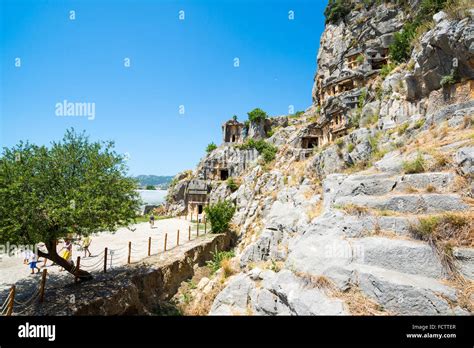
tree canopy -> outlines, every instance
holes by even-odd
[[[11,148],[4,148],[0,158],[0,243],[30,244],[44,242],[48,248],[49,255],[39,255],[53,259],[56,258],[56,250],[51,250],[56,240],[67,237],[70,233],[85,235],[105,230],[112,231],[133,221],[140,206],[139,194],[136,192],[137,182],[128,176],[124,156],[114,151],[114,142],[91,142],[84,133],[76,133],[73,128],[66,132],[62,141],[53,142],[50,147],[38,146],[22,142]]]
[[[256,108],[249,112],[248,113],[248,118],[250,122],[252,122],[257,123],[265,120],[268,116],[266,112],[259,108]]]

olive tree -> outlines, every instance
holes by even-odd
[[[51,260],[82,280],[92,277],[88,272],[76,270],[71,264],[59,256],[56,248],[57,240],[66,237],[72,233],[79,236],[86,236],[99,231],[114,231],[120,226],[126,225],[133,221],[140,204],[136,181],[128,176],[124,156],[114,151],[114,142],[91,142],[84,133],[77,133],[72,129],[67,131],[62,141],[54,142],[48,147],[21,142],[11,148],[3,148],[0,159],[0,243],[33,244],[41,242],[45,244],[47,252],[38,250],[38,256]]]

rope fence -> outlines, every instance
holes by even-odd
[[[13,314],[24,314],[29,310],[37,303],[43,302],[44,298],[45,285],[47,277],[47,270],[43,269],[41,281],[37,285],[35,289],[29,294],[25,296],[26,298],[21,300],[17,298],[17,292],[16,285],[12,285],[9,292],[8,296],[0,307],[0,316],[10,316]]]
[[[163,244],[158,243],[158,240],[148,236],[147,241],[139,242],[133,242],[129,241],[127,246],[115,249],[106,248],[101,252],[90,259],[82,259],[79,256],[76,263],[70,271],[75,277],[75,282],[79,281],[78,271],[83,270],[89,272],[101,272],[105,273],[110,269],[123,265],[124,260],[129,265],[132,261],[132,256],[139,254],[144,257],[158,254],[170,250],[168,243],[168,233],[165,233]],[[37,303],[42,303],[44,300],[45,289],[47,277],[47,269],[43,269],[42,273],[42,277],[35,289],[29,295],[21,296],[21,300],[18,298],[17,293],[16,285],[12,285],[7,297],[0,306],[0,316],[10,316],[13,314],[21,314],[25,313]],[[192,240],[191,226],[189,226],[187,235],[177,230],[175,247]],[[196,232],[195,237],[199,238],[199,226],[200,222],[198,218],[196,222]],[[204,217],[204,234],[208,233],[206,220]],[[153,253],[153,247],[159,250]],[[188,220],[185,214],[184,219]],[[191,217],[190,222],[193,222]]]

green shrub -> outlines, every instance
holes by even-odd
[[[212,252],[213,258],[205,263],[210,270],[211,274],[213,274],[218,271],[221,267],[222,261],[230,259],[234,257],[235,255],[234,251],[218,251],[216,246],[215,252]]]
[[[265,163],[268,163],[274,160],[276,156],[277,148],[272,146],[264,149],[261,154]]]
[[[406,131],[408,129],[409,125],[408,123],[405,123],[401,125],[397,128],[397,133],[399,136],[403,135]]]
[[[411,161],[404,161],[403,164],[403,169],[406,174],[412,174],[421,173],[425,172],[425,169],[426,165],[423,157],[421,153],[418,153],[418,154],[415,160]]]
[[[217,148],[217,145],[213,142],[211,142],[211,143],[207,145],[206,150],[207,153],[209,153],[213,151]]]
[[[412,23],[407,23],[403,26],[402,30],[394,34],[393,43],[389,47],[389,54],[392,60],[397,63],[401,63],[406,61],[410,56],[412,48],[412,41],[415,36],[416,26]]]
[[[389,48],[389,53],[392,60],[398,63],[406,62],[410,56],[413,46],[413,40],[417,34],[417,29],[425,24],[432,19],[432,16],[436,13],[444,9],[448,3],[452,3],[454,0],[422,0],[418,8],[418,10],[414,18],[405,24],[400,32],[394,34],[394,40],[392,44]],[[418,35],[422,34],[419,31]]]
[[[342,19],[349,14],[353,7],[352,1],[348,0],[329,0],[328,4],[325,10],[324,14],[326,18],[326,23],[335,23]]]
[[[381,84],[379,82],[375,87],[376,99],[380,101],[382,100],[383,96],[383,89]]]
[[[268,117],[265,111],[264,111],[259,108],[255,108],[255,109],[249,112],[248,113],[248,118],[250,122],[257,123],[263,121]]]
[[[442,87],[446,87],[454,84],[458,81],[457,80],[454,73],[452,73],[450,74],[442,77],[440,84]]]
[[[369,144],[371,148],[372,152],[377,151],[378,147],[378,138],[376,137],[369,136],[368,138]]]
[[[414,129],[418,129],[422,127],[424,125],[425,121],[425,119],[421,119],[417,121],[416,122],[414,125]]]
[[[248,139],[244,144],[237,146],[241,149],[256,149],[263,158],[264,162],[267,163],[271,162],[275,157],[278,150],[278,148],[271,144],[266,142],[265,140],[260,140]]]
[[[355,146],[353,143],[348,143],[347,148],[348,153],[350,153],[354,150]]]
[[[358,109],[362,110],[363,107],[366,101],[367,97],[367,89],[363,89],[360,96],[358,98]]]
[[[427,217],[423,217],[418,219],[418,224],[415,229],[415,226],[412,226],[411,231],[415,236],[421,239],[425,239],[429,236],[434,233],[436,229],[440,222],[440,217],[438,216],[429,216]]]
[[[377,123],[379,119],[379,117],[378,113],[374,113],[367,117],[365,124],[367,126],[369,126]]]
[[[239,120],[238,119],[238,116],[237,115],[233,115],[232,119],[235,121]]]
[[[304,111],[298,111],[296,112],[292,115],[289,117],[294,118],[300,117],[303,113],[304,115]]]
[[[147,185],[146,188],[146,190],[156,190],[155,186],[151,185]]]
[[[350,125],[356,128],[359,128],[360,124],[360,113],[357,112],[357,113],[350,118]]]
[[[220,201],[215,204],[206,207],[205,209],[206,215],[211,224],[212,233],[221,233],[225,232],[229,229],[229,225],[232,218],[236,210],[235,205],[228,201]]]
[[[267,130],[266,136],[269,138],[273,136],[275,132],[275,128],[271,128],[268,132]]]
[[[383,66],[380,72],[380,76],[383,78],[386,78],[390,73],[396,66],[396,65],[392,63],[388,63]]]
[[[228,188],[233,192],[235,192],[239,187],[239,186],[232,177],[229,177],[226,183]]]

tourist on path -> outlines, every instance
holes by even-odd
[[[30,250],[26,250],[25,253],[25,257],[24,262],[25,264],[29,264],[29,268],[31,269],[31,274],[35,274],[34,270],[37,269],[38,272],[36,273],[40,273],[40,269],[41,268],[37,267],[38,258],[36,254],[32,251]]]
[[[91,240],[90,236],[85,236],[82,241],[82,247],[84,251],[84,258],[88,257],[87,256],[87,252],[89,255],[90,258],[92,256],[90,251],[89,249],[90,243],[91,245]]]
[[[153,213],[151,213],[149,220],[151,228],[154,228],[154,224],[155,218]]]
[[[72,263],[72,244],[70,240],[66,238],[65,240],[65,244],[64,245],[60,251],[60,257],[61,257],[67,261],[68,263]],[[62,271],[63,271],[63,269],[59,270]]]

